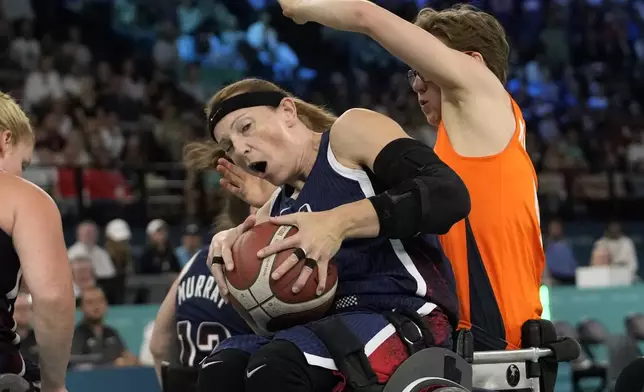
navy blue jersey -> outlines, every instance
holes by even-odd
[[[176,313],[177,331],[180,347],[180,364],[187,366],[196,366],[222,341],[233,335],[253,333],[252,331],[237,313],[230,304],[226,304],[220,294],[214,278],[208,268],[206,261],[208,253],[208,248],[203,248],[185,266],[179,278],[176,301]]]
[[[443,253],[436,235],[423,235],[407,240],[391,240],[381,236],[374,238],[345,240],[334,258],[338,268],[339,279],[334,309],[339,312],[363,309],[376,310],[389,310],[402,307],[417,310],[429,304],[439,305],[454,324],[458,319],[458,304],[451,266]],[[385,190],[368,169],[362,170],[345,167],[336,158],[329,144],[330,132],[326,132],[322,136],[317,158],[305,184],[295,199],[290,197],[294,190],[285,185],[272,203],[270,215],[275,216],[304,211],[323,211],[370,197]]]
[[[0,258],[1,262],[0,279],[0,352],[17,351],[20,339],[14,330],[13,310],[15,302],[19,289],[21,277],[21,268],[19,259],[14,247],[12,237],[0,229]]]

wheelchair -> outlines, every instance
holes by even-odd
[[[558,338],[553,324],[546,320],[529,320],[522,326],[522,349],[505,351],[482,351],[474,352],[473,336],[468,330],[457,331],[456,350],[450,350],[438,347],[425,348],[411,355],[394,373],[386,385],[378,387],[380,392],[419,392],[428,390],[434,392],[483,392],[487,391],[502,392],[508,391],[527,392],[554,392],[559,362],[571,362],[579,356],[581,348],[578,342],[571,338]],[[164,392],[191,391],[189,387],[196,384],[197,370],[178,367],[164,364],[162,371],[162,384]]]

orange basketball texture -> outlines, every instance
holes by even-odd
[[[265,222],[242,234],[233,246],[232,253],[235,266],[234,271],[226,271],[225,275],[230,293],[231,303],[246,321],[252,320],[260,333],[269,334],[282,329],[320,319],[328,310],[332,303],[337,286],[337,269],[333,261],[329,265],[325,290],[319,297],[316,293],[318,281],[316,269],[311,276],[300,292],[294,295],[292,287],[304,265],[303,259],[277,281],[270,277],[273,271],[278,268],[295,250],[289,249],[270,256],[262,260],[257,257],[257,252],[268,245],[280,241],[297,233],[298,229],[292,226],[278,226],[269,222]]]

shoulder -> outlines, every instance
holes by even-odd
[[[385,115],[368,109],[354,108],[343,113],[333,125],[330,131],[330,146],[339,161],[348,166],[371,166],[376,156],[387,144],[396,139],[409,137],[398,123]]]
[[[15,195],[15,219],[17,220],[28,213],[31,216],[39,216],[39,222],[45,226],[49,226],[52,223],[60,222],[60,212],[54,200],[43,190],[34,184],[21,178],[8,175],[11,178],[7,178],[7,183],[12,194]]]

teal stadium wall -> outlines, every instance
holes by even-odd
[[[556,287],[543,291],[542,300],[552,320],[565,320],[574,324],[586,318],[595,318],[602,322],[614,334],[624,334],[624,317],[631,312],[644,312],[644,284],[629,287],[586,290],[580,290],[573,287]],[[153,370],[145,368],[128,368],[124,369],[107,369],[77,372],[70,372],[68,386],[70,391],[112,392],[116,390],[120,392],[155,392],[159,390]],[[110,308],[106,322],[119,331],[131,351],[138,354],[142,342],[144,326],[154,319],[158,305],[142,305],[140,306],[119,306]],[[562,366],[556,392],[571,392],[570,373],[567,366]],[[600,356],[606,355],[600,352]]]

